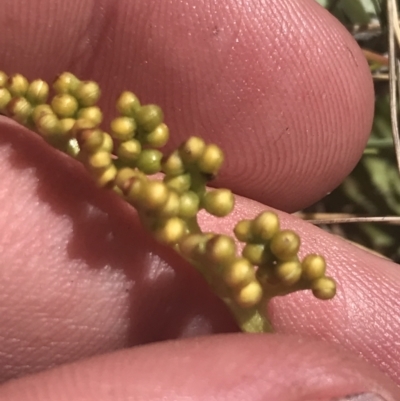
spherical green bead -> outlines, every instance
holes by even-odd
[[[117,149],[117,155],[119,159],[126,163],[131,163],[135,162],[138,158],[142,150],[142,146],[141,146],[140,142],[134,139],[131,139],[120,144]]]
[[[143,173],[151,175],[160,172],[161,168],[161,164],[162,154],[161,152],[153,149],[144,149],[139,156],[136,163],[137,168],[143,172]]]
[[[86,107],[94,106],[97,102],[100,96],[101,92],[99,86],[96,82],[92,81],[82,81],[74,91],[73,93],[76,98],[81,106]]]
[[[120,169],[119,169],[115,179],[115,183],[123,192],[127,192],[127,188],[128,188],[130,184],[129,180],[133,177],[137,176],[138,171],[128,167]]]
[[[154,148],[158,148],[162,147],[168,142],[169,136],[169,130],[166,124],[163,123],[159,125],[152,131],[145,136],[145,143],[150,146]]]
[[[282,230],[274,235],[272,239],[270,244],[270,248],[272,252],[279,260],[283,261],[287,261],[293,259],[297,254],[299,250],[300,246],[300,237],[294,232],[290,230]]]
[[[234,197],[231,191],[227,189],[219,189],[215,190],[212,190],[206,193],[202,201],[202,205],[208,213],[218,217],[222,217],[226,216],[233,210],[234,204]]]
[[[74,75],[68,72],[64,72],[57,77],[53,84],[53,88],[57,94],[62,94],[73,93],[78,87],[80,83],[80,80]]]
[[[224,160],[224,155],[222,151],[218,146],[213,144],[210,144],[205,147],[204,151],[200,157],[197,162],[198,168],[204,173],[213,175],[213,176],[217,174]]]
[[[87,119],[80,118],[78,119],[77,119],[74,126],[74,130],[73,134],[75,137],[78,136],[78,132],[81,131],[89,129],[97,129],[97,128],[96,124],[92,121]]]
[[[53,111],[49,105],[47,104],[43,104],[35,106],[32,112],[31,117],[35,124],[37,124],[38,120],[43,116],[47,114],[55,115]]]
[[[28,119],[33,111],[33,108],[29,102],[25,98],[21,97],[18,97],[11,99],[7,106],[7,114],[16,121],[22,124],[26,124]]]
[[[163,243],[171,245],[177,244],[183,237],[187,231],[186,223],[181,219],[177,217],[171,217],[161,224],[157,228],[154,232],[154,235],[157,240]]]
[[[82,147],[85,148],[85,142],[91,135],[91,131],[97,129],[96,124],[92,121],[85,119],[77,119],[70,133],[71,137],[76,139],[78,143],[81,141]],[[89,149],[84,149],[89,151],[89,153],[93,153],[94,150],[100,150],[100,148],[94,145],[93,148],[89,145]]]
[[[255,271],[252,265],[247,259],[243,258],[238,258],[234,260],[234,261],[227,265],[223,271],[223,275],[222,276],[224,281],[229,287],[233,288],[237,288],[244,287],[250,283],[255,280]]]
[[[38,104],[42,104],[46,102],[48,98],[49,94],[49,85],[44,81],[39,79],[31,82],[26,93],[26,97],[31,103]]]
[[[100,149],[105,151],[111,153],[113,152],[114,144],[112,138],[108,133],[104,132],[103,133],[103,142],[100,147]]]
[[[187,174],[183,174],[176,176],[172,177],[166,176],[164,179],[164,181],[168,187],[175,190],[180,194],[182,194],[190,189],[191,183],[191,177],[189,173],[185,173]]]
[[[142,200],[143,200],[142,204],[144,209],[151,211],[160,209],[164,207],[168,200],[169,196],[169,190],[163,182],[154,180],[155,181],[150,181],[145,185]]]
[[[116,105],[117,109],[121,115],[129,117],[133,117],[140,108],[141,106],[140,102],[136,95],[131,92],[127,91],[125,91],[118,97]]]
[[[55,114],[60,118],[66,118],[73,117],[76,113],[78,109],[78,103],[76,99],[72,95],[66,94],[58,94],[53,98],[51,102],[51,106]]]
[[[234,229],[234,233],[237,239],[242,242],[250,242],[252,239],[251,223],[253,223],[249,220],[241,220],[235,225]]]
[[[189,219],[193,217],[198,213],[199,209],[200,200],[196,193],[195,193],[191,191],[188,191],[183,193],[180,197],[179,204],[179,217],[183,218],[184,219]]]
[[[164,116],[162,111],[159,106],[150,104],[151,105],[145,105],[140,107],[135,114],[135,118],[139,127],[145,131],[150,132],[156,129],[163,121]]]
[[[162,159],[162,170],[167,176],[171,177],[180,175],[184,173],[185,171],[185,167],[182,159],[177,151],[172,152],[168,157]]]
[[[256,281],[252,281],[244,287],[238,291],[234,293],[234,298],[239,307],[246,308],[250,308],[256,306],[261,300],[263,295],[263,291],[261,285]]]
[[[23,75],[19,74],[14,74],[8,78],[7,87],[8,90],[13,97],[21,97],[25,96],[29,86],[29,82],[28,81]]]
[[[147,179],[137,175],[134,176],[129,178],[121,189],[125,195],[129,203],[135,206],[140,205],[142,201],[145,188],[147,184]]]
[[[110,153],[103,151],[99,151],[92,154],[88,157],[87,164],[90,169],[95,170],[103,170],[110,166],[112,162],[111,156]]]
[[[159,210],[157,211],[157,215],[163,218],[167,218],[171,217],[178,216],[180,209],[180,199],[179,195],[173,190],[170,190],[169,193],[167,201],[163,207]]]
[[[45,113],[37,118],[36,125],[38,131],[46,140],[50,140],[55,137],[61,134],[62,130],[60,121],[54,113]]]
[[[225,235],[216,235],[207,242],[206,247],[206,251],[207,259],[212,263],[218,265],[224,265],[231,262],[235,258],[236,254],[236,248],[234,240],[230,237]]]
[[[279,279],[282,284],[286,286],[290,286],[296,283],[300,280],[302,272],[301,263],[295,259],[294,261],[290,261],[282,262],[278,263],[274,270],[275,276]]]
[[[315,280],[325,275],[326,268],[326,264],[325,260],[321,255],[313,254],[309,254],[303,259],[302,264],[303,273],[302,274],[303,278],[307,280]]]
[[[100,125],[102,121],[103,117],[102,113],[99,107],[95,106],[93,106],[89,107],[81,108],[78,112],[77,116],[80,120],[80,118],[85,119],[92,121],[95,125]]]
[[[112,135],[116,140],[123,141],[127,141],[133,138],[136,128],[136,124],[134,118],[124,117],[118,117],[113,119],[111,123],[111,129]]]
[[[81,148],[91,153],[99,149],[101,146],[104,140],[103,132],[97,128],[89,128],[87,129],[80,130],[76,132],[76,138]]]
[[[190,164],[196,162],[203,155],[206,145],[203,139],[199,137],[193,136],[184,142],[179,148],[179,153],[182,159],[185,163]]]
[[[65,118],[60,120],[61,131],[60,133],[64,136],[71,136],[71,133],[75,124],[76,120],[72,118]]]
[[[0,112],[5,110],[12,97],[9,91],[5,88],[0,87]]]
[[[332,278],[328,277],[322,277],[313,281],[311,287],[314,296],[319,299],[326,300],[332,299],[335,296],[336,292],[336,284],[334,280]]]
[[[265,211],[260,214],[253,220],[251,229],[252,231],[253,237],[263,242],[268,241],[278,232],[280,228],[280,224],[279,219],[276,213],[268,211]]]
[[[0,71],[0,88],[2,88],[6,86],[8,81],[8,77],[6,73],[2,71]]]

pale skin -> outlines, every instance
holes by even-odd
[[[301,233],[304,253],[318,251],[327,257],[329,273],[338,281],[338,295],[333,301],[321,302],[306,293],[275,300],[269,312],[277,334],[252,336],[240,334],[226,309],[191,268],[166,248],[159,247],[139,225],[134,211],[111,194],[96,190],[81,168],[40,141],[35,135],[1,117],[0,122],[1,187],[0,232],[0,399],[9,401],[170,400],[328,400],[362,392],[377,392],[390,401],[400,398],[400,348],[397,337],[400,330],[400,268],[389,261],[376,257],[283,212],[279,212],[283,225]],[[373,114],[373,88],[365,58],[345,30],[312,0],[131,1],[2,0],[0,22],[1,70],[49,80],[64,70],[100,82],[103,92],[102,104],[109,119],[117,93],[125,89],[133,90],[145,101],[162,105],[175,147],[187,135],[199,135],[222,146],[228,159],[218,183],[238,193],[236,213],[222,223],[207,218],[200,221],[206,229],[228,232],[239,217],[251,218],[269,206],[289,213],[313,202],[337,185],[358,161],[367,140]]]

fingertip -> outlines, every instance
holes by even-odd
[[[374,101],[372,81],[368,66],[358,46],[343,26],[313,0],[290,1],[272,0],[268,2],[222,0],[210,7],[198,5],[198,0],[160,4],[158,0],[137,2],[104,0],[99,8],[90,0],[68,3],[67,9],[63,2],[42,2],[37,10],[31,8],[36,2],[19,1],[21,13],[9,2],[2,17],[19,21],[2,35],[6,55],[2,61],[10,72],[21,71],[49,78],[68,68],[82,77],[98,80],[106,97],[102,101],[106,116],[112,114],[117,93],[125,89],[133,90],[146,102],[159,103],[165,111],[166,121],[172,130],[170,149],[191,135],[198,135],[221,146],[226,152],[226,164],[216,185],[230,187],[234,192],[286,211],[298,210],[314,202],[336,187],[353,168],[361,156],[371,128]],[[50,30],[42,29],[51,23]]]
[[[222,135],[220,141],[227,150],[227,164],[221,181],[237,193],[285,211],[295,211],[310,205],[334,189],[354,167],[360,158],[369,136],[372,124],[374,103],[372,79],[367,63],[357,44],[341,24],[314,1],[274,2],[269,12],[264,12],[253,30],[248,29],[247,50],[243,50],[243,58],[253,61],[250,67],[246,65],[249,84],[241,93],[241,110],[237,112],[240,117],[227,122],[230,132],[235,132],[235,124],[241,127],[233,141]],[[240,71],[235,71],[235,77],[240,75]]]
[[[332,300],[323,301],[315,298],[310,291],[302,291],[282,297],[276,297],[272,300],[268,310],[274,328],[277,332],[294,334],[321,339],[340,345],[349,350],[357,353],[383,371],[395,381],[399,383],[400,351],[396,345],[400,324],[399,314],[400,306],[400,267],[389,260],[355,246],[339,236],[333,235],[296,217],[279,211],[274,211],[279,215],[281,228],[293,230],[300,236],[302,244],[298,255],[302,258],[309,254],[320,254],[327,260],[326,276],[333,277],[337,286],[336,295]],[[201,227],[206,231],[221,231],[231,233],[232,228],[239,219],[252,219],[266,208],[253,201],[238,197],[234,213],[221,224],[212,218],[203,218]]]
[[[231,401],[269,400],[273,401],[324,400],[340,399],[352,394],[369,393],[379,394],[388,401],[392,401],[400,394],[395,385],[381,373],[356,357],[339,349],[320,342],[288,336],[276,335],[250,335],[236,334],[160,343],[109,354],[76,363],[7,383],[0,388],[0,396],[9,401],[44,401],[85,400],[108,401],[117,399],[122,401],[134,399],[147,400],[172,399],[177,400],[203,400],[207,399]]]

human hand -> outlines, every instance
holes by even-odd
[[[111,195],[95,189],[80,167],[68,161],[21,127],[0,119],[0,151],[2,156],[1,225],[2,266],[0,280],[0,379],[0,400],[49,400],[210,399],[328,400],[362,392],[377,392],[390,401],[400,397],[396,383],[400,384],[399,315],[400,271],[397,265],[366,253],[285,213],[280,213],[283,224],[301,233],[304,253],[317,250],[327,257],[330,272],[338,282],[338,296],[325,304],[305,292],[273,301],[270,312],[277,334],[259,336],[224,334],[187,339],[183,337],[238,331],[225,309],[190,266],[156,243],[140,228],[133,210]],[[277,1],[252,2],[225,0],[200,5],[197,1],[47,1],[3,1],[0,22],[1,69],[49,80],[64,69],[102,84],[102,105],[110,117],[116,95],[125,88],[137,92],[144,101],[162,105],[175,147],[186,136],[196,134],[222,146],[228,159],[218,182],[247,198],[238,198],[236,212],[222,223],[204,219],[203,226],[215,231],[228,230],[238,218],[252,218],[267,205],[290,212],[311,203],[339,183],[360,157],[370,129],[373,107],[371,77],[362,55],[342,27],[312,1]],[[62,366],[33,376],[28,375],[57,366]],[[177,338],[147,346],[141,344]]]

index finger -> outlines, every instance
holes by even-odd
[[[126,89],[135,90],[144,102],[155,102],[162,106],[173,134],[170,147],[175,146],[188,136],[194,134],[216,143],[226,150],[226,165],[216,185],[228,186],[237,193],[283,210],[292,211],[308,205],[332,190],[354,166],[361,154],[369,133],[373,112],[373,89],[368,67],[356,44],[342,26],[312,0],[251,2],[239,0],[223,0],[203,3],[197,0],[160,2],[156,0],[142,1],[85,0],[55,1],[3,0],[0,18],[0,46],[3,50],[2,66],[8,73],[21,72],[30,77],[50,79],[64,70],[70,70],[80,77],[98,80],[103,89],[102,107],[111,115],[117,93]]]

